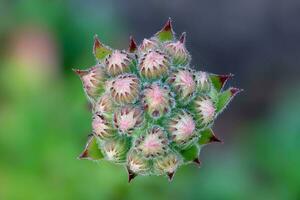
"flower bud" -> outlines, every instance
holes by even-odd
[[[153,158],[165,154],[168,147],[168,140],[166,135],[162,128],[157,126],[153,126],[145,135],[142,135],[137,139],[135,143],[135,147],[144,157],[149,158]]]
[[[114,104],[112,100],[110,95],[106,93],[107,94],[103,94],[94,105],[94,107],[93,109],[95,113],[100,113],[104,115],[106,115],[112,113],[114,109]]]
[[[197,90],[198,91],[201,93],[207,93],[209,92],[211,88],[211,84],[208,74],[206,72],[198,71],[200,72],[196,72],[196,76]]]
[[[130,71],[130,68],[131,60],[129,56],[126,52],[117,50],[116,50],[106,58],[106,69],[107,73],[111,76],[115,76]]]
[[[83,84],[84,90],[89,99],[93,102],[94,101],[104,92],[104,83],[106,79],[106,78],[103,66],[97,65],[93,67],[92,67],[87,70],[77,70],[79,69],[74,70],[80,77]]]
[[[199,96],[195,98],[192,105],[195,112],[195,116],[198,122],[197,125],[198,123],[199,128],[207,127],[214,119],[216,115],[216,109],[214,103],[210,97],[206,96]]]
[[[153,166],[155,170],[158,174],[166,174],[168,177],[170,181],[171,181],[181,161],[180,157],[175,152],[169,151],[164,157],[160,157],[154,160]]]
[[[131,173],[145,175],[149,174],[151,167],[150,160],[149,160],[145,158],[141,155],[140,155],[138,151],[134,150],[130,152],[129,153],[127,159],[127,168]]]
[[[176,98],[181,101],[183,101],[184,104],[188,102],[191,98],[196,90],[196,88],[195,75],[194,75],[192,70],[188,69],[177,69],[179,70],[174,70],[176,71],[172,73],[168,81],[171,85],[176,94]]]
[[[141,76],[142,76],[148,79],[155,79],[166,75],[168,72],[170,65],[169,58],[163,53],[157,50],[155,51],[152,50],[143,55],[139,62],[139,69]]]
[[[158,45],[156,41],[155,40],[147,39],[143,39],[142,43],[139,47],[139,52],[142,53],[146,53],[150,50],[156,50],[158,47]]]
[[[134,129],[142,124],[143,120],[143,113],[141,109],[131,106],[125,106],[121,108],[116,112],[114,114],[114,122],[115,126],[122,134],[126,134],[130,135]]]
[[[170,119],[167,123],[167,129],[169,133],[171,138],[179,147],[183,147],[192,142],[194,137],[197,135],[195,122],[191,114],[184,110],[180,110],[173,116]]]
[[[159,118],[163,115],[169,112],[173,103],[173,99],[172,99],[170,91],[168,87],[159,85],[158,83],[154,83],[149,86],[145,87],[144,92],[142,96],[142,102],[145,109],[150,116],[154,118]]]
[[[190,61],[191,59],[189,54],[186,48],[185,47],[185,33],[183,33],[179,41],[175,42],[166,43],[165,48],[167,52],[170,56],[173,62],[172,63],[173,65],[178,66],[180,65],[183,66],[187,65]]]
[[[95,113],[93,116],[92,123],[93,132],[98,136],[103,139],[108,138],[114,137],[115,133],[113,129],[112,125],[109,121],[109,120],[105,118],[103,114],[99,113]]]
[[[116,163],[122,163],[126,161],[127,153],[129,149],[131,144],[129,139],[125,137],[120,137],[118,138],[114,138],[110,140],[104,141],[102,148],[107,160],[112,161]]]
[[[132,74],[122,74],[112,81],[110,91],[111,91],[111,95],[114,101],[119,104],[133,103],[137,98],[139,94],[140,86],[140,82],[138,78],[134,75]]]

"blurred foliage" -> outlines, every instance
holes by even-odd
[[[205,147],[201,155],[202,165],[200,169],[195,166],[184,166],[177,173],[172,183],[161,177],[138,177],[128,185],[126,170],[106,162],[94,163],[90,161],[81,161],[76,159],[83,149],[90,130],[90,116],[84,94],[80,89],[80,80],[71,72],[70,67],[94,63],[91,48],[94,33],[101,33],[101,38],[119,46],[126,39],[121,36],[126,27],[120,23],[113,4],[102,2],[94,6],[95,2],[88,4],[78,1],[71,2],[52,1],[45,5],[45,1],[29,0],[27,1],[1,1],[0,16],[7,19],[0,21],[0,39],[3,44],[0,48],[1,55],[0,82],[0,198],[4,200],[27,199],[146,199],[231,199],[300,199],[300,193],[300,137],[299,108],[300,96],[300,85],[286,83],[270,102],[271,112],[250,121],[239,123],[240,118],[237,114],[230,119],[238,124],[231,135],[223,145],[218,144]],[[57,47],[56,55],[50,59],[57,59],[58,66],[54,66],[46,60],[30,63],[12,50],[11,39],[19,36],[24,27],[38,27],[50,34]],[[41,65],[58,69],[50,72],[41,68]],[[30,52],[35,44],[31,44],[24,52]],[[251,91],[246,89],[245,96],[250,98]],[[220,120],[216,123],[225,123]]]

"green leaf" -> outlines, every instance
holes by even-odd
[[[219,94],[217,103],[216,104],[216,110],[217,114],[221,113],[227,106],[236,94],[237,94],[243,90],[236,88],[232,88],[232,87],[223,92]]]
[[[214,74],[210,74],[209,76],[213,86],[218,92],[222,90],[223,87],[229,78],[233,77],[233,74],[221,75]]]
[[[98,160],[102,159],[104,157],[100,149],[99,148],[98,144],[97,139],[93,134],[88,140],[88,141],[84,150],[79,157],[81,159]]]
[[[94,41],[93,53],[97,60],[101,61],[102,60],[108,55],[112,53],[112,50],[108,47],[101,43],[97,36],[95,36]]]
[[[209,129],[206,129],[200,132],[200,136],[201,135],[198,141],[198,144],[203,145],[208,144],[212,142],[221,142],[221,140],[216,137],[212,129],[208,128]]]
[[[156,36],[159,40],[159,41],[163,42],[172,40],[176,37],[175,36],[172,26],[171,21],[170,17],[162,29],[157,33],[156,32]]]
[[[190,147],[181,151],[180,152],[180,153],[184,159],[184,162],[188,162],[193,161],[196,159],[198,159],[199,154],[200,150],[198,146],[199,145],[194,145]]]

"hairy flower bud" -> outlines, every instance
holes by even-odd
[[[180,164],[180,159],[179,155],[175,155],[177,154],[169,150],[168,154],[165,155],[167,156],[161,157],[159,158],[154,161],[154,168],[157,172],[157,173],[161,174],[165,174],[168,176],[169,180],[172,180],[173,177],[175,172]]]
[[[132,150],[128,155],[127,161],[127,165],[128,171],[129,169],[132,173],[144,175],[150,174],[149,173],[151,169],[151,165],[150,160],[145,158],[141,155],[138,154],[140,153],[136,150]]]
[[[170,91],[168,87],[164,87],[157,83],[154,83],[144,89],[144,92],[142,96],[143,105],[145,109],[151,117],[156,118],[158,118],[169,112],[171,108],[173,99],[172,99]]]
[[[93,132],[98,136],[101,138],[110,138],[114,136],[114,131],[112,125],[107,118],[105,118],[103,114],[99,113],[95,113],[93,116],[92,123]]]
[[[116,163],[124,163],[126,160],[127,153],[131,145],[129,140],[125,137],[122,137],[118,138],[114,138],[103,142],[103,147],[102,145],[103,151],[107,159]]]
[[[172,140],[173,141],[179,146],[183,147],[187,144],[193,141],[192,139],[196,136],[197,136],[196,128],[196,124],[191,114],[184,110],[180,110],[170,118],[167,124],[167,129],[169,133]]]
[[[171,57],[173,62],[171,63],[176,66],[180,65],[183,66],[184,66],[189,63],[190,59],[190,56],[188,52],[185,47],[185,33],[183,33],[179,41],[175,42],[166,43],[165,48],[167,52],[170,56]]]
[[[144,77],[148,79],[155,79],[163,76],[167,74],[170,66],[170,63],[168,57],[163,53],[157,50],[155,51],[150,51],[143,55],[139,63],[140,70],[140,74]]]
[[[120,74],[112,83],[112,85],[110,89],[112,98],[113,98],[116,103],[120,104],[133,103],[137,98],[139,94],[140,84],[138,77],[132,74]]]
[[[187,69],[176,69],[171,75],[168,81],[171,85],[176,94],[176,98],[180,100],[183,103],[187,103],[191,98],[196,90],[196,87],[195,76],[192,71],[193,70]]]
[[[130,135],[134,129],[142,124],[144,118],[143,117],[143,113],[141,109],[139,108],[134,107],[130,106],[125,106],[121,108],[116,112],[114,114],[114,119],[115,127],[123,134],[128,134]]]
[[[131,71],[130,70],[131,59],[127,53],[122,51],[116,50],[106,58],[106,69],[108,74],[112,76],[114,76],[127,72]]]
[[[194,109],[196,118],[198,122],[198,126],[202,128],[207,126],[214,120],[216,113],[216,109],[214,103],[210,97],[206,96],[199,96],[194,99],[193,104]]]
[[[97,65],[87,70],[77,70],[79,69],[74,70],[80,77],[82,81],[85,92],[88,97],[91,101],[93,101],[103,93],[104,91],[105,90],[103,86],[106,79],[106,78],[103,66]]]
[[[145,39],[141,42],[143,43],[139,46],[139,52],[142,53],[146,53],[150,50],[154,50],[158,48],[158,45],[156,41],[147,39]]]
[[[139,152],[140,151],[146,158],[153,157],[151,158],[158,156],[163,155],[166,151],[168,147],[168,140],[166,135],[162,128],[158,127],[159,126],[154,126],[148,131],[146,135],[143,135],[139,137],[136,141],[135,146]]]
[[[198,71],[200,72],[196,72],[196,76],[197,90],[198,91],[201,93],[208,93],[210,91],[211,87],[211,85],[208,74],[206,72]]]
[[[107,94],[103,94],[94,105],[93,109],[95,113],[100,113],[104,115],[106,115],[112,113],[114,109],[114,104],[110,95],[111,94],[105,93]]]

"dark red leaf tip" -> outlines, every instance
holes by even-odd
[[[230,73],[230,74],[223,75],[219,75],[219,78],[222,84],[223,85],[228,79],[233,77],[234,75]]]
[[[172,181],[173,178],[175,173],[174,172],[171,172],[167,173],[167,174],[169,181]]]
[[[221,140],[214,135],[212,135],[211,139],[210,137],[210,142],[216,142],[223,143],[222,140]]]
[[[233,96],[243,91],[243,89],[235,88],[231,88],[230,91],[232,96]]]
[[[197,158],[192,161],[195,163],[199,168],[201,164],[201,162],[199,158],[198,158]]]
[[[183,32],[180,37],[179,42],[180,40],[180,43],[184,44],[186,40],[186,32]]]
[[[89,72],[87,70],[73,69],[72,69],[77,75],[82,76],[87,74]]]
[[[172,21],[170,17],[169,18],[168,20],[162,29],[162,31],[168,31],[172,30]]]
[[[129,169],[127,167],[128,175],[128,182],[130,183],[137,175]]]
[[[135,51],[136,51],[137,47],[137,45],[133,37],[134,36],[130,36],[130,41],[128,50],[131,54],[132,53]]]
[[[101,47],[102,45],[97,35],[95,35],[94,38],[94,50],[97,48]]]
[[[82,154],[77,158],[81,159],[89,157],[88,156],[88,150],[87,149],[82,152]]]

